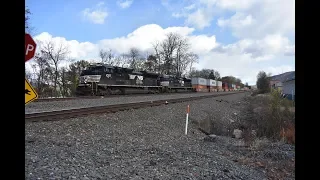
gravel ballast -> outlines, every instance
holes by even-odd
[[[25,113],[32,113],[48,111],[53,111],[67,109],[80,108],[98,106],[110,105],[117,104],[130,103],[146,101],[153,101],[167,99],[175,98],[192,97],[200,96],[205,95],[210,95],[210,93],[183,93],[181,94],[178,93],[174,94],[157,95],[149,96],[151,95],[142,96],[144,95],[135,96],[113,97],[104,98],[98,99],[75,99],[63,101],[40,102],[33,102],[25,106]],[[214,94],[219,94],[224,93],[224,92],[218,92]]]
[[[195,101],[151,107],[114,113],[114,114],[93,115],[64,121],[26,123],[26,151],[25,159],[26,179],[211,179],[229,179],[258,180],[270,179],[270,167],[260,164],[264,160],[274,163],[281,163],[288,159],[294,158],[294,149],[291,145],[282,144],[276,145],[270,144],[266,151],[256,152],[237,146],[239,140],[230,137],[218,136],[214,142],[204,141],[205,135],[199,131],[193,122],[207,117],[203,111],[209,112],[215,109],[213,116],[221,117],[216,113],[228,114],[240,114],[238,105],[245,93],[238,94],[204,99]],[[190,104],[190,121],[188,135],[184,135],[186,107]],[[294,179],[294,172],[287,172],[286,179]],[[253,162],[256,158],[259,162]]]

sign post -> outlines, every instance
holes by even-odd
[[[36,45],[37,46],[35,42],[32,37],[28,34],[26,32],[25,37],[25,62],[26,62],[34,57],[36,49]]]
[[[32,87],[28,81],[29,80],[25,79],[25,105],[37,99],[38,97],[37,93],[36,92]]]

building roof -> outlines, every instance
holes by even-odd
[[[295,78],[295,71],[292,71],[288,72],[281,74],[273,76],[271,76],[271,80],[274,81],[286,82],[287,81],[294,80]]]
[[[283,82],[285,82],[295,80],[295,72],[291,73],[290,73]]]

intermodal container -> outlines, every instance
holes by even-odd
[[[192,85],[200,85],[207,86],[207,80],[203,78],[192,78],[191,81]]]
[[[207,80],[207,86],[213,87],[212,86],[216,87],[217,85],[216,80],[208,79]]]
[[[217,92],[219,90],[215,87],[212,86],[209,88],[210,92]]]
[[[198,92],[208,92],[209,90],[206,85],[192,85],[193,88]]]
[[[228,83],[224,82],[222,82],[222,87],[226,87],[227,88],[228,87]]]

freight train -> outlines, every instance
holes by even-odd
[[[225,91],[222,87],[218,86],[221,81],[218,81],[200,78],[178,78],[174,76],[155,73],[144,71],[135,71],[131,68],[118,67],[105,64],[98,63],[96,64],[89,65],[86,69],[81,72],[78,87],[77,85],[76,93],[78,96],[87,95],[93,95],[100,96],[118,94],[152,93],[161,93],[184,92],[195,92],[199,91],[203,92],[220,91]],[[218,84],[216,86],[212,86],[208,83],[216,82]]]

